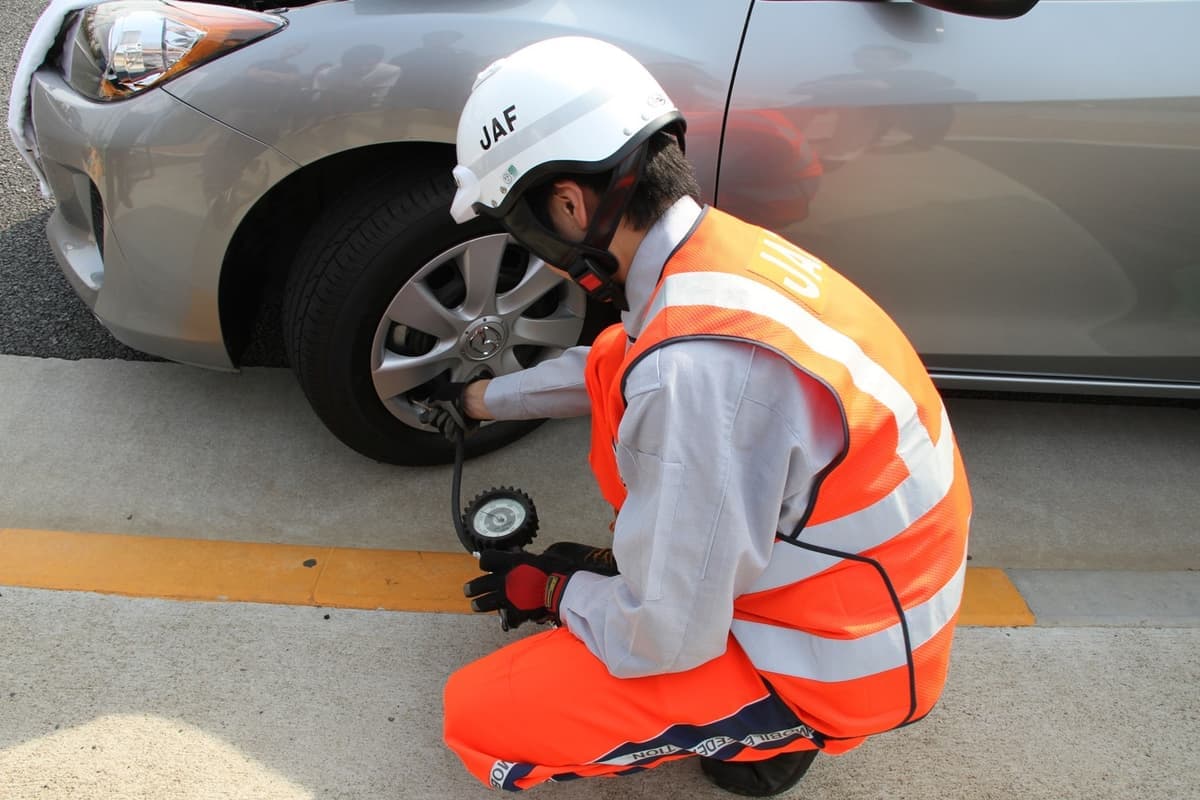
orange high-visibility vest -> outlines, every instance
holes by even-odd
[[[847,750],[866,736],[914,721],[930,711],[944,685],[963,584],[971,502],[964,469],[943,404],[916,352],[893,321],[862,291],[818,259],[772,233],[710,208],[697,227],[667,262],[637,341],[629,342],[619,324],[597,338],[588,361],[587,384],[593,407],[592,466],[604,497],[619,511],[626,494],[613,449],[624,409],[623,382],[630,368],[654,349],[684,338],[720,338],[756,344],[776,352],[836,395],[847,440],[842,453],[816,481],[807,516],[796,531],[778,531],[768,567],[749,592],[735,599],[731,633],[755,666],[808,724],[827,736],[829,751]]]

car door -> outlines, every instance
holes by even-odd
[[[1193,35],[1200,27],[1200,0],[1044,0],[1021,19],[991,20],[954,15],[907,2],[758,0],[750,14],[731,94],[716,190],[717,203],[728,211],[777,230],[854,279],[897,318],[943,386],[1069,389],[1148,393],[1200,392],[1200,52]]]

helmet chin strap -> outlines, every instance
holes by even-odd
[[[619,264],[610,251],[598,249],[584,245],[578,248],[578,257],[565,268],[573,281],[584,289],[588,295],[602,302],[611,302],[622,311],[630,309],[622,286],[616,282],[615,277]]]
[[[577,248],[577,257],[569,264],[563,266],[574,281],[585,289],[588,294],[600,301],[611,302],[622,311],[629,310],[623,287],[614,280],[620,266],[609,248],[642,174],[649,144],[643,143],[622,160],[615,168],[608,188],[600,199],[584,238]]]

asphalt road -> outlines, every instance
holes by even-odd
[[[40,196],[34,176],[19,156],[6,131],[0,142],[0,353],[72,359],[93,358],[145,359],[149,358],[120,344],[96,321],[84,303],[75,294],[59,270],[43,233],[51,204]],[[44,4],[38,0],[7,0],[5,14],[0,17],[0,87],[6,110],[13,74],[25,40]]]

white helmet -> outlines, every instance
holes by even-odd
[[[461,115],[457,135],[458,164],[453,172],[458,188],[450,210],[460,224],[482,214],[503,220],[512,234],[538,256],[563,269],[595,296],[622,301],[610,280],[617,266],[607,248],[641,174],[648,139],[656,132],[672,125],[682,147],[684,118],[651,74],[627,52],[600,40],[573,36],[548,39],[528,46],[491,64],[479,74]],[[583,242],[566,242],[549,229],[521,199],[527,190],[547,177],[565,173],[601,173],[611,170],[614,176]]]

